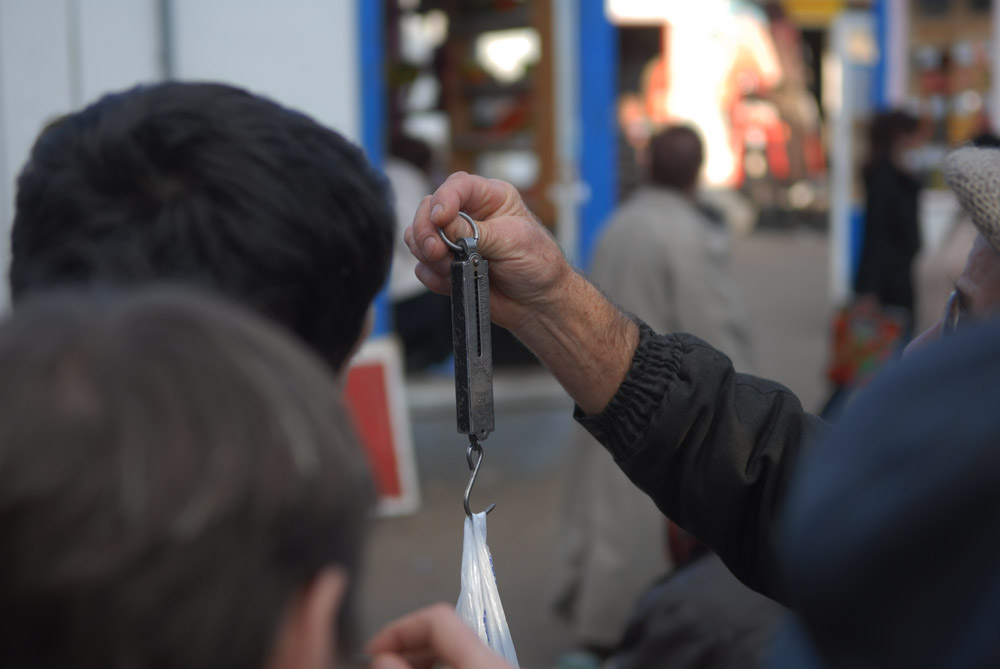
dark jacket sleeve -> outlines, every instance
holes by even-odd
[[[659,335],[640,322],[640,342],[627,375],[614,398],[600,415],[586,416],[577,408],[575,416],[610,452],[625,474],[654,500],[661,511],[716,552],[739,579],[752,588],[780,600],[774,572],[777,517],[800,448],[825,428],[822,420],[805,412],[796,396],[781,384],[735,372],[728,358],[697,337],[683,334]]]

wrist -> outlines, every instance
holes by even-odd
[[[639,327],[581,274],[571,270],[545,302],[530,309],[513,332],[552,372],[584,412],[592,414],[601,412],[614,395],[628,371],[639,340]]]

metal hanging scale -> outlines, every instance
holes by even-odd
[[[442,229],[438,230],[440,236],[455,256],[451,264],[452,333],[455,361],[456,412],[458,432],[469,436],[466,458],[472,474],[464,496],[464,508],[468,517],[472,516],[469,500],[483,457],[482,441],[494,430],[493,368],[492,363],[488,262],[477,252],[480,231],[474,220],[464,212],[458,213],[470,226],[474,236],[461,238],[454,242],[449,240]],[[487,514],[496,506],[492,504],[486,510]]]

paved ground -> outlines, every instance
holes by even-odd
[[[574,646],[568,629],[545,610],[544,595],[562,506],[564,443],[570,421],[571,403],[546,373],[499,373],[496,380],[497,417],[495,434],[491,434],[471,505],[477,509],[495,501],[497,508],[489,517],[489,536],[500,592],[522,667],[551,668],[556,657]],[[461,500],[468,477],[463,437],[455,432],[452,381],[448,380],[411,382],[408,393],[421,486],[422,508],[415,515],[378,521],[373,531],[360,596],[363,633],[368,634],[384,622],[432,601],[456,601],[459,587],[463,513]],[[824,397],[822,367],[826,352],[826,330],[830,309],[827,294],[827,244],[825,235],[810,231],[759,231],[735,244],[736,270],[751,310],[760,374],[780,381],[796,392],[808,409],[816,410]]]

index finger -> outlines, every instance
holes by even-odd
[[[443,228],[450,239],[468,236],[467,224],[458,217],[458,211],[464,211],[477,221],[485,220],[509,207],[519,196],[513,186],[499,180],[489,179],[463,172],[458,172],[451,175],[435,192],[425,206],[419,208],[413,224],[413,235],[415,244],[429,262],[436,262],[447,255],[448,250],[438,236],[438,228]]]
[[[431,219],[434,224],[442,227],[455,219],[460,209],[479,221],[499,212],[509,201],[513,187],[499,180],[490,179],[462,172],[456,172],[449,176],[447,180],[436,190],[431,199]]]

